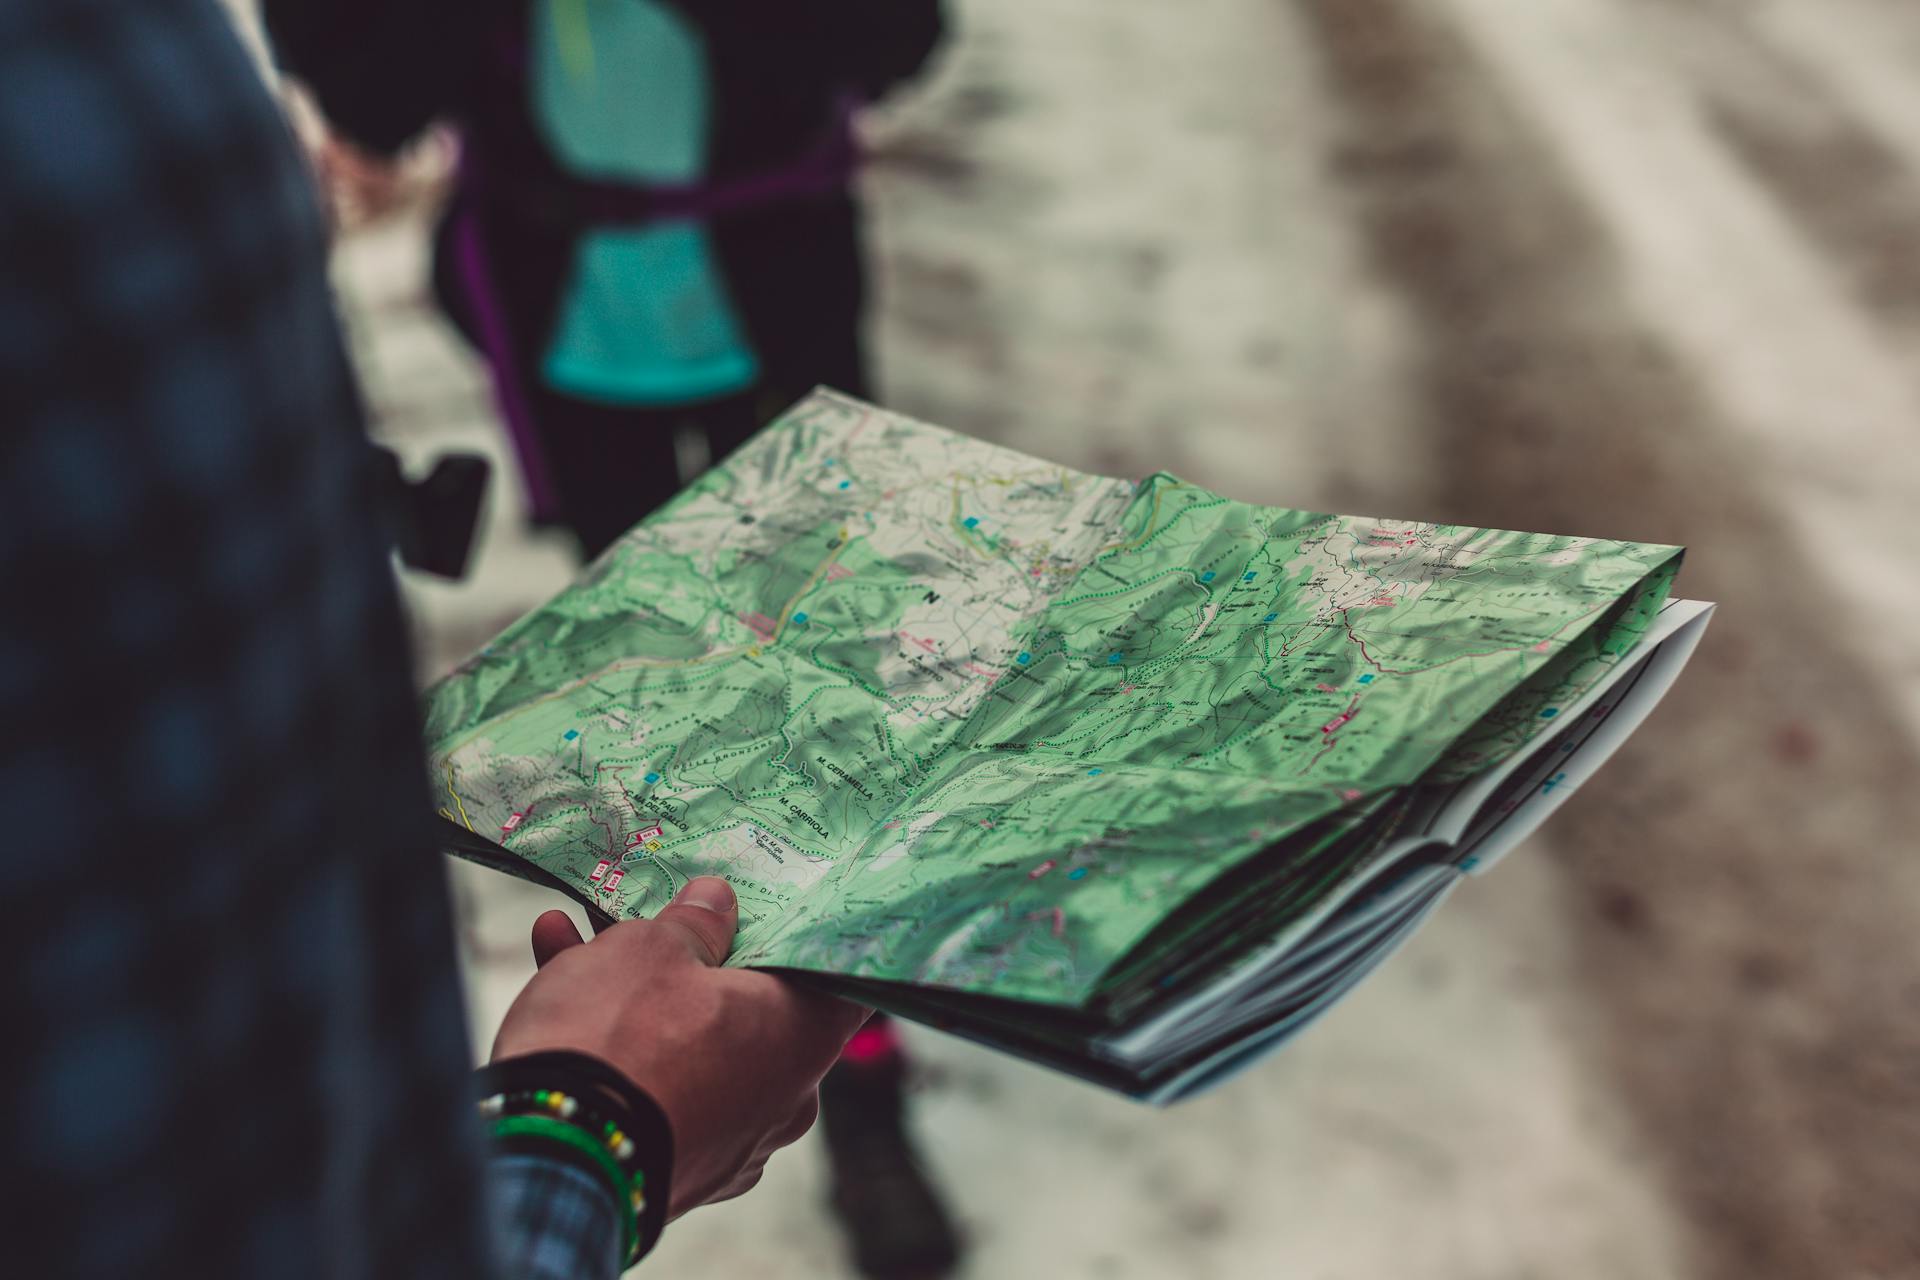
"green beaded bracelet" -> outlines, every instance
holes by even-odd
[[[622,1227],[624,1265],[633,1265],[639,1246],[636,1206],[640,1198],[639,1177],[630,1178],[604,1143],[576,1124],[550,1115],[522,1114],[502,1117],[494,1121],[491,1133],[495,1139],[530,1137],[551,1140],[587,1155],[612,1183]]]

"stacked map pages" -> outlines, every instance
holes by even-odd
[[[428,746],[449,850],[560,888],[608,919],[650,915],[693,875],[725,875],[742,903],[732,964],[794,971],[832,991],[1147,1099],[1166,1102],[1208,1086],[1294,1033],[1347,992],[1458,885],[1532,832],[1630,733],[1679,674],[1711,607],[1668,598],[1681,553],[1672,547],[1254,507],[1160,473],[1141,483],[1091,476],[818,391],[628,534],[560,594],[513,625],[428,692]]]

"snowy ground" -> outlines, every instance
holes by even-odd
[[[868,177],[881,291],[874,333],[889,405],[1089,469],[1132,475],[1162,467],[1247,500],[1689,543],[1685,591],[1723,602],[1716,629],[1671,705],[1532,850],[1458,896],[1402,957],[1294,1048],[1216,1096],[1158,1115],[928,1034],[912,1037],[924,1065],[917,1121],[972,1238],[971,1276],[1920,1278],[1920,583],[1912,534],[1920,458],[1920,12],[1891,0],[1102,0],[967,0],[937,75],[875,123],[880,154]],[[342,247],[343,291],[382,432],[411,454],[496,445],[483,384],[426,307],[417,218],[362,231]],[[708,1277],[833,1276],[841,1266],[812,1140],[778,1160],[754,1195],[680,1222],[648,1271]],[[565,549],[527,535],[505,483],[472,582],[413,585],[426,668],[444,667],[565,580]],[[523,937],[544,896],[496,876],[459,869],[477,1033],[485,1037],[529,965]]]

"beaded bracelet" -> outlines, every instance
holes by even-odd
[[[480,1070],[479,1075],[488,1094],[528,1086],[536,1087],[556,1085],[576,1094],[602,1096],[611,1104],[635,1111],[652,1100],[619,1071],[601,1060],[576,1051],[542,1051],[496,1062]]]
[[[500,1093],[480,1100],[480,1115],[493,1121],[492,1133],[495,1138],[538,1137],[560,1141],[589,1157],[613,1185],[620,1208],[625,1244],[622,1255],[628,1267],[638,1260],[640,1220],[646,1212],[645,1171],[637,1164],[637,1146],[617,1122],[582,1104],[578,1098],[562,1091],[541,1089]]]
[[[656,1243],[665,1226],[672,1161],[672,1135],[665,1117],[653,1099],[610,1065],[576,1052],[546,1052],[498,1062],[481,1070],[479,1077],[485,1097],[478,1103],[481,1115],[492,1122],[496,1138],[513,1147],[546,1139],[558,1143],[613,1184],[624,1226],[626,1267],[632,1265]]]
[[[583,1103],[575,1096],[559,1090],[540,1089],[502,1092],[481,1100],[479,1107],[482,1116],[491,1119],[532,1115],[549,1114],[579,1129],[595,1135],[603,1144],[607,1152],[629,1176],[641,1176],[642,1172],[634,1162],[637,1153],[636,1144],[614,1119]]]
[[[587,1157],[614,1184],[616,1199],[632,1201],[633,1210],[620,1213],[623,1247],[621,1253],[625,1266],[633,1266],[639,1255],[638,1214],[644,1198],[637,1178],[629,1178],[624,1170],[592,1135],[568,1122],[543,1114],[503,1116],[495,1121],[492,1132],[496,1140],[532,1137],[542,1141],[559,1143]]]

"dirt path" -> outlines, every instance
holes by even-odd
[[[1832,528],[1832,539],[1810,543],[1783,511],[1796,501],[1791,478],[1768,468],[1659,331],[1636,315],[1606,226],[1597,223],[1515,102],[1504,98],[1461,35],[1400,0],[1303,0],[1334,90],[1352,114],[1351,188],[1379,270],[1421,319],[1425,428],[1444,441],[1435,497],[1444,511],[1478,522],[1652,536],[1693,545],[1684,587],[1723,604],[1718,627],[1657,727],[1662,739],[1604,773],[1552,832],[1560,868],[1580,892],[1573,918],[1586,960],[1579,1021],[1664,1160],[1705,1276],[1920,1275],[1920,1218],[1911,1209],[1920,1178],[1920,862],[1913,857],[1920,817],[1911,731],[1849,632],[1876,602],[1835,597],[1824,566],[1866,529]],[[1813,126],[1824,140],[1795,145],[1725,106],[1715,120],[1878,315],[1904,320],[1906,262],[1920,245],[1920,223],[1883,215],[1905,203],[1907,179],[1858,137]],[[1805,186],[1825,165],[1882,175],[1845,214],[1806,204]]]

